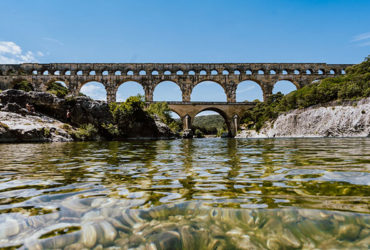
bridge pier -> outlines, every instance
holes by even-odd
[[[145,94],[145,98],[146,102],[152,102],[153,100],[153,94],[154,90],[152,86],[150,85],[145,85],[143,86]]]
[[[117,102],[116,101],[117,90],[114,85],[106,84],[108,85],[105,85],[106,92],[107,96],[107,103]]]

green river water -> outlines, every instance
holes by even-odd
[[[370,138],[318,138],[314,139],[211,139],[105,142],[33,144],[0,144],[0,248],[53,249],[275,249],[368,249],[370,244]]]

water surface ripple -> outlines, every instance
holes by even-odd
[[[201,207],[217,207],[226,214],[259,211],[281,211],[280,218],[286,213],[306,218],[303,211],[312,211],[332,219],[339,213],[350,221],[361,217],[359,233],[349,241],[368,239],[370,203],[370,138],[318,138],[314,139],[265,139],[261,140],[235,139],[210,139],[110,142],[31,144],[0,144],[0,228],[0,246],[23,245],[26,238],[32,246],[46,238],[66,240],[65,234],[71,238],[69,244],[81,244],[84,232],[93,230],[104,235],[111,225],[118,230],[112,240],[97,240],[91,247],[99,244],[104,247],[111,246],[115,239],[128,237],[118,236],[119,224],[112,222],[98,226],[85,215],[92,212],[101,214],[104,207],[121,211],[157,211],[160,207],[164,214],[172,212],[174,205],[185,204],[185,208],[197,203]],[[185,249],[184,232],[177,228],[172,235],[162,236],[146,244],[164,249],[173,237],[181,236],[181,246]],[[208,248],[232,246],[232,241],[226,239],[242,233],[240,224],[236,232],[224,229],[225,243],[209,243]],[[249,234],[251,246],[272,248],[278,245],[257,240]],[[124,246],[139,247],[141,243],[130,239]],[[127,228],[123,232],[129,235],[135,234]],[[168,215],[164,224],[174,219]],[[305,246],[296,234],[300,247]],[[182,220],[184,225],[189,223],[190,218]],[[153,223],[159,220],[151,218],[148,223]],[[55,223],[48,228],[46,221]],[[140,220],[149,219],[142,214]],[[42,247],[54,246],[50,242]],[[334,234],[341,234],[332,228]]]

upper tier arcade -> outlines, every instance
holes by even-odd
[[[155,87],[163,81],[173,81],[179,86],[182,92],[182,102],[190,102],[191,91],[198,84],[204,81],[213,81],[221,85],[227,95],[227,102],[236,102],[236,89],[238,84],[243,81],[250,80],[254,81],[260,85],[265,100],[271,94],[275,83],[282,80],[291,81],[298,89],[319,79],[345,74],[345,68],[352,65],[348,64],[304,63],[134,63],[56,63],[48,64],[27,63],[23,64],[6,64],[0,65],[0,89],[12,88],[18,81],[27,80],[32,84],[35,90],[45,91],[49,82],[55,81],[64,81],[72,95],[78,95],[81,88],[85,83],[93,81],[101,82],[105,86],[107,93],[107,102],[116,102],[116,94],[119,86],[128,81],[135,81],[141,84],[145,92],[146,101],[152,101]]]

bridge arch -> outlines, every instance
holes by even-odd
[[[47,81],[47,85],[51,84],[53,82],[60,82],[64,83],[65,87],[69,88],[70,84],[68,80],[62,77],[55,77],[51,78],[51,79]]]
[[[290,80],[280,80],[276,82],[273,87],[273,94],[280,92],[285,95],[300,88],[299,84],[294,81]]]
[[[77,89],[77,93],[81,93],[86,95],[95,100],[102,100],[107,101],[107,93],[106,86],[101,82],[94,81],[92,80],[87,80],[89,81],[85,81],[80,84]]]
[[[253,101],[257,99],[260,101],[263,101],[263,89],[260,82],[256,80],[246,80],[242,81],[237,84],[236,95],[236,101],[239,102],[249,101]]]
[[[191,125],[193,128],[193,123],[195,119],[195,117],[203,112],[210,111],[212,111],[218,114],[222,117],[223,117],[225,123],[228,131],[228,135],[231,136],[235,135],[233,129],[232,131],[231,117],[228,117],[228,116],[224,110],[214,107],[209,107],[196,111],[191,118]]]
[[[224,102],[227,101],[227,90],[226,90],[224,85],[219,82],[214,80],[205,79],[195,83],[192,87],[192,89],[190,95],[190,100],[193,101],[220,101]],[[209,95],[211,88],[214,93],[216,89],[217,93],[213,95]],[[211,96],[213,100],[208,100]]]
[[[117,102],[121,102],[125,101],[128,97],[132,96],[143,95],[144,97],[145,93],[144,88],[142,84],[136,81],[128,80],[126,80],[117,85],[117,89],[115,93],[116,100]]]
[[[181,88],[177,82],[165,80],[166,81],[161,81],[153,85],[153,100],[156,101],[182,101],[182,92]]]

